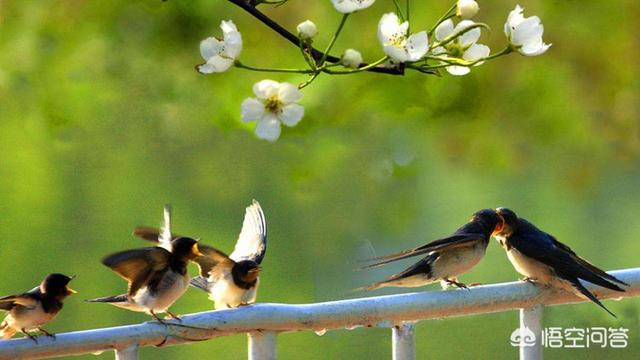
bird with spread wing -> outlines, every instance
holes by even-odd
[[[191,285],[209,293],[210,299],[214,301],[216,309],[233,308],[255,302],[259,281],[260,265],[265,256],[267,241],[267,226],[263,211],[259,203],[253,199],[252,204],[246,208],[242,229],[233,252],[228,256],[221,251],[207,245],[199,245],[199,249],[202,254],[193,260],[199,265],[200,275],[191,280]],[[146,240],[162,243],[168,237],[162,236],[162,231],[152,227],[138,227],[133,234]]]
[[[202,255],[200,251],[196,240],[186,237],[175,237],[171,236],[170,213],[169,205],[164,208],[164,225],[159,233],[158,242],[160,246],[122,251],[108,256],[101,261],[128,282],[128,291],[124,294],[87,300],[89,302],[107,303],[133,311],[146,312],[163,324],[163,320],[156,314],[165,312],[175,319],[180,319],[168,310],[171,305],[184,294],[188,287],[190,279],[187,269],[187,263]]]

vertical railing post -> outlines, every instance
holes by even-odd
[[[248,360],[276,360],[276,343],[277,333],[270,331],[262,331],[260,332],[253,332],[248,334]]]
[[[402,323],[404,324],[397,325],[392,328],[392,360],[415,360],[416,356],[415,333],[414,334],[415,326],[411,323]]]
[[[542,336],[542,305],[536,305],[532,307],[520,309],[520,347],[519,352],[520,356],[520,360],[542,360],[542,348],[541,344]],[[529,336],[533,333],[533,337]]]
[[[115,359],[118,360],[137,360],[138,358],[138,345],[133,345],[123,349],[119,349],[115,350]]]

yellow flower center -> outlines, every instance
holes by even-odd
[[[462,58],[463,54],[466,49],[458,43],[456,42],[451,42],[445,46],[448,52],[452,57],[461,58]]]
[[[405,46],[406,42],[406,36],[401,34],[394,34],[389,40],[389,45],[391,45],[395,47],[402,48]]]
[[[275,114],[282,112],[283,103],[282,102],[278,97],[279,96],[274,95],[266,100],[265,107],[267,110]]]

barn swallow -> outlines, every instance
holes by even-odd
[[[612,290],[624,292],[625,290],[615,284],[630,286],[628,284],[605,272],[579,256],[566,245],[558,241],[551,235],[539,229],[534,225],[526,220],[517,216],[514,212],[506,208],[499,208],[495,210],[503,220],[504,226],[495,236],[497,240],[505,250],[510,261],[516,270],[525,277],[523,281],[541,283],[568,291],[597,304],[614,317],[616,316],[610,311],[582,284],[580,280],[586,281]]]
[[[202,255],[198,247],[198,242],[192,238],[184,237],[171,238],[170,229],[170,215],[167,207],[165,207],[165,223],[160,242],[162,246],[122,251],[108,256],[101,262],[129,282],[128,292],[124,294],[87,300],[89,302],[98,302],[107,303],[133,311],[146,312],[160,322],[165,323],[156,314],[165,312],[179,321],[179,317],[167,310],[188,288],[190,278],[187,271],[187,263]]]
[[[0,325],[0,338],[5,339],[9,339],[18,331],[23,333],[37,343],[37,338],[28,331],[36,330],[48,336],[55,338],[55,335],[48,332],[41,327],[53,319],[63,307],[63,300],[68,296],[77,292],[68,287],[68,283],[75,277],[57,273],[53,273],[48,275],[38,286],[24,293],[0,297],[0,310],[8,311],[8,314]]]
[[[242,229],[233,251],[230,256],[210,246],[199,245],[199,249],[203,255],[193,259],[200,267],[200,275],[191,280],[191,285],[209,293],[210,299],[214,301],[216,309],[233,308],[243,305],[247,305],[255,302],[259,281],[260,265],[265,255],[267,239],[267,227],[264,214],[258,202],[253,200],[252,204],[246,208]],[[134,235],[150,241],[162,243],[162,230],[149,227],[139,227],[134,230]]]
[[[450,236],[436,240],[421,246],[394,254],[373,258],[368,261],[376,261],[362,269],[375,267],[395,261],[423,254],[427,254],[424,258],[401,272],[381,281],[364,288],[362,290],[372,290],[384,287],[418,287],[440,281],[443,288],[452,285],[462,288],[466,288],[465,284],[458,282],[457,276],[463,274],[474,266],[484,257],[491,235],[502,228],[502,221],[493,209],[483,209],[475,213],[468,223],[459,228]]]

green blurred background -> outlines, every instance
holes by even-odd
[[[253,137],[253,125],[239,122],[239,107],[254,82],[265,78],[300,83],[304,76],[254,73],[235,69],[223,74],[202,77],[192,67],[201,61],[198,41],[219,32],[219,21],[233,18],[244,37],[243,63],[259,66],[303,66],[297,50],[229,2],[216,0],[126,1],[0,1],[0,255],[0,294],[28,290],[50,271],[79,275],[72,285],[81,293],[67,300],[63,313],[47,328],[55,333],[148,321],[148,316],[98,304],[83,304],[82,299],[123,292],[126,284],[98,261],[109,252],[147,245],[129,235],[136,224],[159,225],[163,203],[173,203],[175,231],[203,238],[204,242],[230,252],[240,229],[245,206],[254,198],[260,201],[268,218],[270,239],[259,295],[261,302],[305,303],[359,296],[350,290],[401,269],[407,262],[370,272],[354,272],[356,258],[403,249],[449,233],[482,207],[508,206],[553,234],[600,267],[611,270],[640,266],[639,80],[637,23],[640,7],[637,1],[521,1],[527,15],[540,15],[545,26],[545,41],[554,45],[545,55],[533,58],[511,55],[473,69],[471,75],[437,77],[411,73],[402,78],[368,73],[341,77],[322,76],[304,90],[306,115],[296,128],[284,128],[279,142],[271,144]],[[517,312],[420,322],[417,331],[419,359],[472,358],[513,359],[518,351],[509,345],[509,336],[518,324]],[[591,303],[545,309],[544,326],[581,327],[629,327],[631,344],[627,349],[545,350],[547,359],[616,357],[636,360],[640,355],[640,299],[605,302],[619,316],[616,320]],[[278,351],[282,359],[383,359],[391,357],[390,331],[386,328],[332,331],[321,337],[310,332],[280,335]],[[380,15],[392,9],[392,0],[379,0],[370,9],[352,16],[335,48],[337,54],[349,46],[360,50],[369,62],[382,55],[374,33]],[[320,27],[317,45],[324,46],[341,17],[327,1],[291,0],[286,6],[262,8],[289,29],[309,17]],[[142,358],[167,359],[205,358],[240,359],[247,356],[244,334],[186,346],[142,349]],[[512,281],[519,277],[493,240],[484,261],[460,280],[486,283]],[[498,51],[505,43],[502,26],[515,1],[480,1],[481,11],[475,20],[488,23],[494,29],[480,40]],[[413,1],[412,29],[427,29],[452,3],[443,1]],[[192,289],[171,308],[182,315],[212,308],[204,293]],[[81,358],[110,359],[111,353]],[[371,294],[403,292],[395,289]]]

